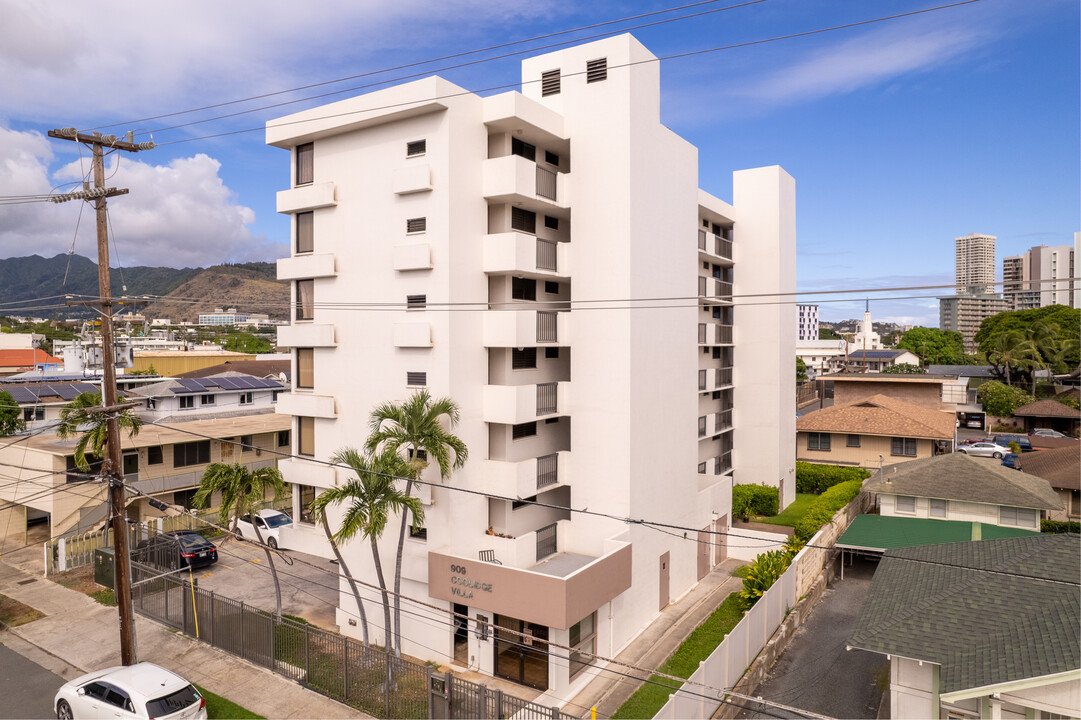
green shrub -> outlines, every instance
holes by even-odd
[[[1041,521],[1041,532],[1049,534],[1081,533],[1081,522],[1073,521],[1057,521],[1045,519]]]
[[[751,516],[772,516],[777,514],[779,509],[779,493],[777,488],[759,485],[744,484],[746,485],[734,485],[732,492],[732,515],[747,521]]]
[[[1011,441],[1007,444],[1011,452],[1020,455],[1021,453],[1021,448],[1019,444],[1015,441]]]
[[[819,464],[797,461],[796,466],[796,493],[810,493],[819,494],[840,483],[856,480],[864,480],[872,474],[869,470],[857,467],[847,467]]]
[[[1035,401],[1034,397],[1021,388],[1006,385],[996,380],[992,380],[984,383],[977,389],[978,397],[984,409],[988,414],[998,417],[1007,418],[1012,417],[1015,409]]]
[[[851,480],[834,486],[827,490],[818,498],[814,502],[803,518],[794,527],[796,537],[806,542],[825,524],[831,521],[834,514],[859,495],[863,480]]]
[[[791,561],[792,555],[782,550],[774,550],[759,554],[749,567],[747,574],[743,581],[743,589],[740,593],[740,599],[745,609],[749,610],[787,569]]]

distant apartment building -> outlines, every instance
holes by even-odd
[[[817,341],[819,338],[819,306],[815,304],[798,304],[798,341]]]
[[[955,295],[940,298],[940,329],[959,332],[962,336],[965,352],[971,354],[976,352],[975,335],[984,319],[993,315],[1009,310],[1009,303],[1000,295],[995,293],[995,236],[975,234],[955,238]],[[1012,264],[1010,272],[1016,272]]]
[[[964,236],[955,238],[955,292],[959,294],[986,294],[995,292],[995,236],[974,233]]]
[[[984,294],[986,295],[958,295],[940,298],[940,329],[959,332],[962,336],[965,353],[974,354],[977,348],[974,337],[984,319],[1009,310],[1007,301],[998,295]]]
[[[660,123],[660,79],[656,57],[626,34],[528,59],[522,63],[522,90],[481,97],[434,76],[267,122],[267,143],[290,151],[292,187],[277,193],[277,209],[292,216],[293,253],[278,262],[278,278],[292,283],[293,324],[279,329],[279,345],[294,349],[294,390],[279,397],[278,412],[294,416],[293,457],[279,464],[296,500],[292,547],[331,557],[322,528],[312,524],[305,508],[318,493],[352,476],[322,463],[337,451],[365,443],[369,412],[380,403],[404,401],[422,387],[459,403],[462,418],[452,429],[469,447],[469,461],[444,485],[430,466],[416,490],[425,507],[425,522],[405,542],[402,594],[468,618],[468,624],[403,603],[404,652],[550,691],[552,699],[568,698],[588,680],[589,655],[547,653],[549,641],[589,653],[615,654],[727,555],[722,533],[730,527],[732,478],[780,487],[783,505],[794,499],[795,305],[778,301],[733,308],[734,293],[781,297],[795,290],[795,181],[779,166],[736,171],[731,205],[698,189],[698,150]],[[352,573],[371,581],[375,573],[367,542],[342,546]],[[344,633],[359,636],[357,607],[344,582],[336,621]],[[618,519],[630,515],[701,529],[691,533],[663,533]],[[384,567],[393,567],[398,520],[379,542]],[[663,309],[635,299],[698,297]],[[385,305],[384,312],[347,307],[360,298]],[[572,511],[585,508],[614,514],[610,519]],[[332,527],[343,511],[331,507]]]
[[[219,326],[251,326],[260,327],[273,325],[267,314],[255,313],[242,313],[233,308],[225,309],[217,308],[211,313],[200,313],[198,317],[198,325],[212,327]]]
[[[1081,232],[1075,232],[1074,237],[1073,256],[1074,260],[1071,275],[1071,297],[1070,306],[1074,308],[1081,308]]]
[[[1021,255],[1003,258],[1003,295],[1010,310],[1025,310],[1059,304],[1074,307],[1074,289],[1072,279],[1075,272],[1075,252],[1073,247],[1066,245],[1049,247],[1042,245],[1030,249]]]

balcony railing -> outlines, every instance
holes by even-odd
[[[732,427],[732,411],[729,409],[716,413],[716,430],[721,431]]]
[[[537,458],[537,478],[536,485],[538,489],[558,483],[558,452]]]
[[[556,271],[557,267],[557,242],[537,238],[537,246],[536,265],[538,270]]]
[[[732,325],[720,325],[713,323],[698,323],[698,344],[702,345],[709,344],[730,344],[733,342],[732,337]]]
[[[557,173],[537,165],[536,170],[536,194],[540,197],[555,201],[557,197]]]
[[[721,257],[728,259],[732,259],[732,241],[720,235],[711,235],[701,228],[698,232],[698,249],[704,252],[710,252]]]
[[[727,452],[715,458],[714,470],[714,474],[721,474],[732,468],[731,459],[731,452]]]
[[[701,368],[698,372],[698,390],[703,391],[707,389],[707,370]]]
[[[717,386],[719,387],[732,384],[733,370],[731,367],[723,367],[717,369],[716,373],[717,381]]]
[[[536,403],[538,415],[552,414],[557,412],[557,391],[558,383],[554,382],[548,383],[541,383],[537,385],[537,394]]]
[[[557,523],[552,524],[538,530],[536,534],[536,561],[538,562],[556,553],[557,549]]]
[[[718,325],[716,330],[717,340],[718,343],[729,344],[733,343],[732,336],[732,325]]]
[[[537,311],[537,339],[538,343],[553,343],[558,341],[557,320],[557,313],[553,311]]]
[[[698,434],[699,438],[705,437],[707,433],[707,419],[704,415],[698,418]]]

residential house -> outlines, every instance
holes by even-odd
[[[1014,409],[1013,417],[1023,419],[1027,433],[1039,428],[1049,428],[1076,437],[1081,429],[1081,410],[1061,402],[1053,398],[1046,398]]]
[[[62,367],[63,361],[38,348],[12,348],[8,349],[0,349],[0,377],[10,376],[31,371],[42,373],[49,373]]]
[[[1021,537],[932,545],[890,550],[883,555],[847,646],[885,655],[890,663],[890,718],[1077,718],[1081,705],[1081,540],[1077,535],[1036,535]]]
[[[54,424],[59,419],[61,410],[79,395],[86,392],[96,393],[100,391],[99,385],[86,382],[47,381],[35,382],[0,382],[0,391],[9,393],[22,410],[22,416],[28,431],[35,430]]]
[[[262,412],[273,412],[279,395],[288,388],[277,380],[256,377],[240,372],[228,371],[211,377],[170,379],[130,389],[130,400],[145,400],[145,407],[139,411],[142,417],[159,421],[181,421],[210,414],[216,417],[252,414]]]
[[[238,372],[260,378],[276,380],[284,385],[288,385],[292,366],[292,357],[286,353],[283,359],[262,359],[227,361],[221,364],[182,373],[174,376],[179,379],[186,378],[204,378],[223,374],[229,372]]]
[[[826,340],[814,339],[812,340],[797,340],[796,345],[796,357],[803,360],[807,368],[808,380],[824,375],[837,372],[844,368],[847,354],[847,340]]]
[[[921,362],[919,356],[906,349],[888,349],[866,350],[861,349],[853,342],[847,360],[847,371],[852,372],[880,373],[887,368],[900,364],[909,364],[919,366]]]
[[[1081,520],[1081,447],[1076,440],[1061,447],[1049,448],[1023,454],[1018,460],[1022,473],[1046,480],[1058,495],[1063,505],[1063,510],[1050,513],[1049,520]],[[1037,441],[1043,439],[1032,437]]]
[[[826,378],[833,381],[835,403],[840,404],[881,394],[932,409],[955,412],[962,419],[972,416],[983,418],[984,414],[974,391],[969,390],[966,377],[951,373],[928,373],[913,374],[875,373],[841,373]]]
[[[143,372],[153,368],[156,373],[163,376],[174,376],[194,370],[221,364],[228,361],[247,360],[256,360],[255,354],[227,351],[215,346],[197,346],[189,350],[156,350],[134,351],[134,369]]]
[[[931,457],[951,450],[955,431],[956,419],[953,413],[932,409],[877,393],[867,398],[841,403],[809,413],[797,419],[797,459],[810,462],[871,467]]]

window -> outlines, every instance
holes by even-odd
[[[535,162],[536,156],[536,147],[515,137],[512,137],[511,144],[511,154],[516,155]]]
[[[511,295],[512,299],[534,301],[536,300],[536,280],[526,278],[512,277]]]
[[[309,524],[315,524],[311,514],[311,505],[316,496],[316,490],[313,486],[299,485],[295,486],[296,493],[299,499],[299,505],[298,514],[300,523]]]
[[[537,501],[537,497],[538,496],[534,495],[529,497],[512,501],[512,511],[519,509],[526,506],[535,504]]]
[[[314,280],[310,279],[296,281],[296,296],[295,319],[299,321],[302,320],[312,320],[314,317]]]
[[[537,423],[535,421],[512,426],[512,439],[518,439],[535,436],[537,433]]]
[[[147,448],[147,464],[150,465],[163,464],[163,450],[161,446],[152,446]]]
[[[560,348],[556,347],[546,347],[545,350],[545,359],[558,359],[560,356]]]
[[[32,407],[24,408],[23,413],[23,420],[28,422],[38,420],[45,420],[45,412],[44,407],[39,406],[37,407]]]
[[[314,248],[314,212],[303,212],[296,214],[296,225],[295,252],[299,254],[312,252]]]
[[[272,390],[272,395],[271,402],[273,403],[277,403],[278,401],[279,395],[280,395],[282,391],[278,390],[274,390],[273,392]]]
[[[560,93],[560,69],[556,69],[541,73],[541,96],[546,97]]]
[[[73,456],[66,456],[66,468],[67,472],[66,479],[67,483],[81,482],[91,480],[100,475],[102,466],[102,461],[88,458],[89,468],[85,472],[79,469],[76,464]]]
[[[412,520],[409,526],[409,534],[410,538],[423,541],[427,541],[427,531],[426,526],[415,524]]]
[[[512,229],[530,233],[536,233],[536,213],[516,206],[512,206],[511,213],[511,225]]]
[[[559,155],[553,152],[549,151],[545,151],[545,162],[551,165],[558,166],[560,160]]]
[[[535,369],[537,366],[537,348],[523,348],[521,349],[512,349],[512,370]]]
[[[698,473],[701,474],[705,474],[707,470],[707,464],[706,462],[702,462],[698,464]]]
[[[914,496],[896,496],[896,512],[900,514],[915,514],[916,510],[916,501]]]
[[[830,433],[823,433],[809,432],[807,439],[807,449],[809,450],[830,451]]]
[[[407,295],[406,309],[411,310],[418,310],[426,308],[426,295]]]
[[[215,405],[215,396],[210,394],[201,396],[200,403],[202,406]]]
[[[244,435],[240,437],[241,451],[254,450],[254,444],[252,435]]]
[[[559,220],[557,217],[547,216],[547,214],[544,218],[544,226],[549,229],[558,230],[559,224]]]
[[[199,441],[184,443],[178,443],[173,446],[173,467],[182,467],[210,463],[210,440]]]
[[[698,437],[704,437],[707,433],[707,418],[704,416],[700,416],[698,419]]]
[[[595,650],[596,630],[596,613],[594,612],[584,618],[570,628],[569,637],[569,643],[572,649],[569,656],[570,677],[572,678],[583,669],[592,663]]]
[[[314,447],[314,417],[297,417],[297,433],[298,441],[297,452],[301,455],[313,456],[315,454]]]
[[[846,447],[852,447],[859,448],[861,445],[861,436],[857,434],[848,434],[847,437]]]
[[[408,448],[408,459],[411,461],[415,460],[423,462],[427,462],[428,458],[426,449],[420,449]]]
[[[945,519],[947,516],[948,501],[944,499],[930,499],[930,517]]]
[[[554,281],[545,281],[545,293],[550,294],[559,294],[559,283]]]
[[[194,395],[189,395],[187,396],[179,396],[179,406],[181,410],[194,408]]]
[[[290,430],[283,430],[277,432],[277,447],[285,447],[289,446],[290,442]]]
[[[917,454],[917,440],[914,438],[900,438],[896,437],[891,439],[891,455],[896,456],[904,456],[915,457]]]
[[[407,372],[406,382],[407,386],[418,386],[422,387],[426,385],[426,372]]]
[[[296,146],[296,168],[295,185],[301,185],[313,183],[314,171],[313,157],[314,155],[314,147],[313,142]]]
[[[1039,525],[1039,512],[1033,509],[1010,507],[1000,507],[1000,524],[1020,527],[1037,528]]]
[[[426,154],[426,140],[422,139],[423,140],[412,141],[407,143],[407,150],[406,154],[407,158],[419,156]]]
[[[426,232],[426,217],[420,217],[418,218],[411,218],[406,220],[406,230],[407,234]]]
[[[607,76],[607,62],[606,57],[587,61],[586,66],[587,84],[606,80]]]
[[[196,487],[188,490],[175,491],[173,494],[173,504],[182,507],[186,510],[191,510],[194,506],[193,502],[195,494],[199,491]]]
[[[253,404],[253,392],[244,392],[239,394],[239,404],[242,405],[249,404]]]
[[[314,348],[297,348],[297,388],[310,389],[314,388]]]

